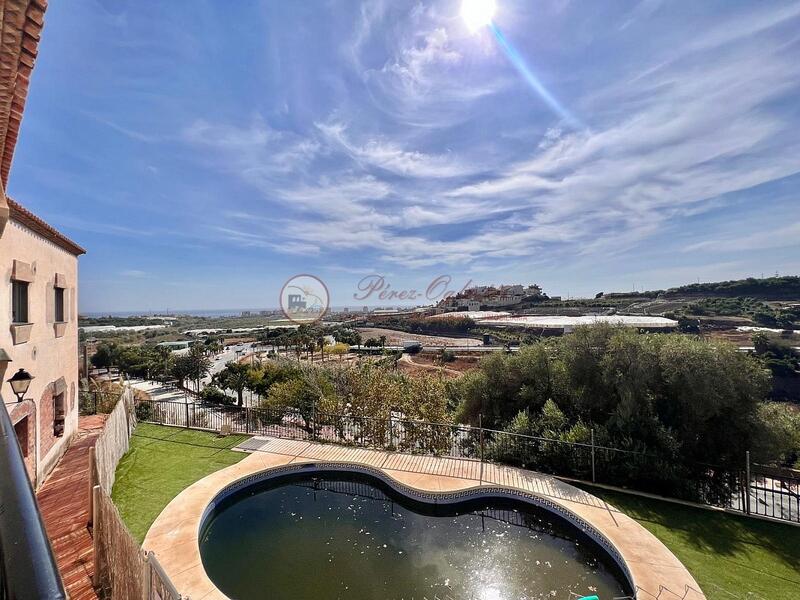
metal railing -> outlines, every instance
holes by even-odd
[[[744,456],[741,469],[703,463],[681,461],[678,457],[668,457],[595,444],[593,433],[589,442],[576,442],[514,433],[465,425],[425,422],[396,417],[384,418],[329,413],[310,409],[235,406],[165,401],[136,401],[136,411],[138,420],[173,426],[339,444],[375,449],[466,459],[510,465],[562,477],[623,488],[792,522],[800,523],[800,473],[751,466]]]
[[[33,599],[40,600],[65,599],[66,596],[51,547],[41,518],[16,435],[5,406],[0,409],[0,600],[18,600]]]
[[[79,393],[79,415],[84,416],[98,414],[108,414],[114,409],[121,395],[121,391],[82,390],[81,390]]]

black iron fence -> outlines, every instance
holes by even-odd
[[[98,414],[108,414],[113,410],[120,398],[122,393],[121,391],[101,390],[83,390],[79,392],[79,415],[84,416]]]
[[[727,468],[708,464],[683,462],[674,458],[594,444],[593,434],[590,442],[576,442],[505,432],[481,427],[410,420],[399,416],[388,418],[335,414],[309,409],[225,406],[173,401],[137,401],[136,408],[138,420],[167,425],[326,443],[333,443],[375,449],[475,460],[514,466],[567,478],[619,487],[800,523],[800,474],[795,471],[771,469],[749,465],[749,457],[743,457],[741,468]]]

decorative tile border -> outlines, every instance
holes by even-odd
[[[331,456],[332,461],[305,451],[289,453],[261,450],[252,453],[239,463],[211,474],[185,489],[164,509],[148,532],[144,547],[158,552],[165,570],[183,593],[207,600],[228,600],[209,578],[202,564],[199,541],[205,526],[222,501],[241,490],[272,478],[327,471],[352,472],[368,475],[388,491],[406,496],[411,502],[443,505],[490,498],[520,500],[566,521],[603,549],[620,577],[627,580],[635,597],[641,600],[676,596],[683,599],[704,600],[704,595],[692,576],[674,555],[661,542],[635,521],[588,494],[575,496],[576,489],[565,483],[552,486],[546,476],[535,474],[541,481],[532,489],[517,476],[499,483],[433,473],[430,467],[403,463],[402,468],[396,470],[393,461],[373,465],[370,456]],[[382,457],[404,455],[380,453]],[[437,489],[454,490],[440,493]],[[179,545],[180,552],[173,551]]]
[[[411,499],[422,503],[451,505],[477,499],[490,499],[497,498],[518,500],[555,514],[571,524],[605,550],[624,575],[631,590],[637,589],[630,569],[617,549],[599,530],[584,519],[566,508],[546,498],[533,493],[509,487],[497,486],[477,486],[452,492],[436,492],[424,491],[402,483],[396,480],[382,470],[374,467],[343,462],[321,462],[297,463],[274,467],[245,476],[223,487],[213,498],[203,511],[198,530],[198,540],[208,520],[218,504],[246,488],[288,475],[303,473],[347,472],[366,475],[380,481],[395,491]]]

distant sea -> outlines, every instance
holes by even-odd
[[[227,317],[240,316],[244,312],[250,312],[252,316],[259,316],[260,311],[267,311],[280,312],[280,308],[241,308],[239,309],[201,309],[179,310],[150,310],[128,311],[114,311],[80,312],[81,316],[90,317],[120,317],[159,316],[185,316],[208,317]],[[330,308],[334,312],[341,312],[346,308],[351,311],[358,311],[363,309],[364,305],[357,306],[334,306]],[[397,306],[385,306],[381,305],[380,308],[410,308],[407,306],[403,307]],[[376,306],[370,306],[370,310],[378,307]]]

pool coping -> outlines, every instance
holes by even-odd
[[[553,512],[566,519],[589,535],[607,551],[628,578],[637,600],[660,599],[700,600],[705,598],[693,577],[680,562],[659,540],[638,523],[604,501],[582,490],[549,476],[516,468],[487,464],[480,466],[480,478],[476,477],[476,461],[408,455],[307,442],[263,438],[264,444],[238,463],[211,474],[186,488],[167,505],[148,531],[143,547],[156,554],[160,563],[178,590],[193,600],[221,600],[227,598],[207,576],[200,557],[199,538],[201,527],[216,501],[237,490],[273,476],[302,469],[334,469],[359,471],[379,478],[402,493],[432,501],[453,502],[476,496],[493,495],[513,496]]]

